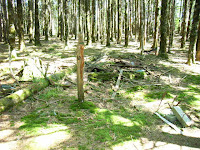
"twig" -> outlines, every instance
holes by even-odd
[[[160,108],[162,102],[167,93],[168,92],[164,92],[162,96],[162,98],[158,107],[157,111],[156,111],[157,113]]]

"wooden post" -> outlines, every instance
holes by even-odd
[[[83,80],[84,64],[84,44],[83,35],[81,34],[79,34],[79,36],[77,48],[77,80],[78,96],[78,100],[79,102],[83,102],[84,100],[84,94],[83,83],[84,85]]]

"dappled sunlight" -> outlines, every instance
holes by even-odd
[[[111,118],[111,122],[112,120],[113,124],[120,124],[124,126],[129,126],[129,127],[134,125],[132,121],[126,118],[116,115],[112,115]]]
[[[5,130],[1,130],[0,133],[0,141],[3,140],[3,139],[8,137],[12,135],[15,131],[16,130],[7,129]]]

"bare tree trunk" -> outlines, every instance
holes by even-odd
[[[191,19],[192,9],[194,1],[195,0],[190,0],[190,4],[189,13],[188,23],[187,28],[186,41],[188,39],[190,31],[190,25]]]
[[[2,22],[3,18],[2,5],[2,4],[1,0],[0,1],[0,42],[2,42],[2,35],[3,31],[2,24],[3,20]]]
[[[118,0],[118,35],[117,44],[121,44],[121,38],[122,34],[121,27],[122,29],[121,22],[121,5],[122,1],[120,0]]]
[[[17,0],[17,10],[18,20],[18,24],[19,34],[18,32],[19,36],[19,50],[22,51],[24,50],[25,46],[24,35],[23,20],[24,18],[23,17],[22,2],[21,0]]]
[[[175,28],[175,7],[176,3],[175,0],[172,0],[171,8],[170,25],[169,38],[168,53],[172,52],[171,51],[170,49],[171,49],[173,44],[173,40]]]
[[[90,24],[90,1],[86,0],[85,0],[85,6],[86,20],[86,29],[87,41],[87,45],[90,45],[91,43],[91,39]]]
[[[45,2],[44,5],[44,13],[45,11],[44,18],[45,23],[44,26],[45,36],[45,40],[48,41],[48,32],[49,34],[48,29],[48,23],[49,25],[48,17],[49,19],[48,14],[49,16],[48,11],[48,0],[43,1]]]
[[[158,0],[155,0],[155,20],[154,29],[153,42],[152,48],[153,48],[157,47],[158,43],[157,44],[158,40],[157,38],[158,30],[158,19],[159,11],[158,4]]]
[[[29,43],[32,43],[33,39],[33,1],[32,0],[28,0],[28,29],[29,39]]]
[[[61,31],[60,26],[60,21],[61,23],[60,18],[60,6],[61,0],[58,0],[58,8],[57,6],[58,12],[58,23],[57,27],[58,25],[57,37],[60,37],[60,29]]]
[[[167,13],[168,9],[167,10],[168,6],[167,8],[168,2],[168,0],[162,0],[161,15],[161,24],[160,28],[161,36],[159,55],[160,56],[164,58],[168,58],[166,51],[167,45],[167,21],[169,21],[165,18],[167,18],[168,11]]]
[[[39,18],[38,13],[39,13],[38,6],[38,0],[35,0],[35,45],[38,46],[36,45],[41,45],[40,40],[40,30],[39,19],[38,16]]]
[[[14,15],[13,5],[12,0],[8,0],[8,12],[9,26],[9,32],[8,39],[10,47],[10,49],[11,53],[13,49],[14,51],[15,47],[15,38],[16,32],[14,24],[15,20]]]
[[[184,0],[184,5],[183,3],[184,7],[183,14],[183,18],[181,30],[181,37],[182,35],[181,42],[181,48],[184,48],[185,47],[185,43],[186,29],[186,23],[187,9],[187,0]]]
[[[181,19],[182,17],[181,16],[183,3],[183,0],[181,0],[180,5],[179,19],[178,29],[178,33],[180,33],[181,29]]]
[[[129,33],[128,20],[128,2],[127,1],[129,0],[125,0],[125,47],[127,47],[129,42]]]
[[[143,10],[144,4],[143,6],[144,2],[143,4],[144,0],[141,0],[140,7],[140,37],[139,35],[140,39],[140,43],[141,55],[143,54],[144,48],[144,17],[143,19],[144,15],[143,12],[144,14]]]
[[[186,64],[191,65],[193,62],[194,64],[195,59],[194,58],[195,54],[194,53],[194,49],[197,38],[198,26],[199,21],[200,7],[199,8],[200,4],[199,0],[196,0],[195,8],[193,18],[192,27],[190,33],[190,42],[188,54],[188,59],[186,63]]]
[[[3,14],[3,34],[4,42],[7,43],[8,43],[8,36],[9,32],[8,34],[9,28],[9,24],[7,14],[6,0],[2,0]]]
[[[198,37],[196,47],[196,61],[200,61],[200,20],[199,22],[198,35]]]
[[[68,0],[64,1],[66,0],[64,0],[63,3],[64,16],[65,26],[65,34],[64,38],[65,42],[65,46],[68,46],[68,39],[69,33],[68,18],[69,14],[68,7]]]
[[[92,0],[92,42],[95,43],[96,39],[95,41],[96,37],[95,39],[95,34],[96,28],[95,30],[96,22],[96,0]]]
[[[110,0],[108,0],[107,14],[107,39],[106,46],[110,46],[110,21],[111,23],[110,19],[111,21],[110,12]]]
[[[102,21],[101,26],[101,44],[104,44],[105,40],[105,35],[106,27],[106,23],[104,22],[106,22],[105,18],[106,12],[105,13],[106,8],[104,7],[105,5],[105,0],[103,0],[101,4],[102,13],[101,14]]]

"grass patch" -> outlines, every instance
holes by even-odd
[[[91,102],[87,101],[85,101],[81,103],[76,100],[75,103],[74,103],[70,105],[70,109],[73,109],[71,110],[76,111],[82,109],[88,109],[91,113],[95,112],[96,107],[97,109],[96,105]]]
[[[95,82],[100,81],[101,82],[110,81],[114,79],[115,81],[117,79],[118,75],[117,73],[105,72],[107,73],[101,72],[92,72],[94,73],[90,73],[88,76],[89,81],[94,81]]]
[[[56,98],[60,97],[63,93],[63,89],[59,87],[54,87],[56,88],[49,88],[43,93],[39,95],[39,98],[44,100],[48,100],[53,97]]]

